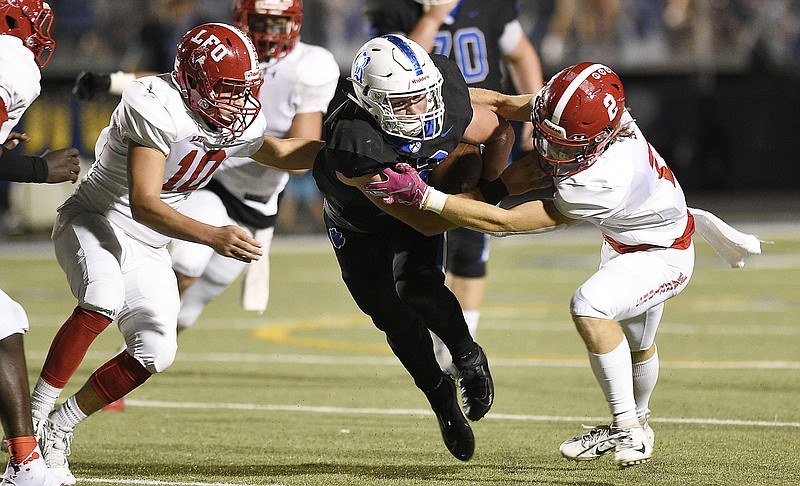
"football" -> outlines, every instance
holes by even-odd
[[[461,142],[438,166],[431,171],[427,179],[428,184],[447,194],[455,194],[463,192],[464,183],[470,189],[476,188],[483,171],[483,163],[479,146]]]

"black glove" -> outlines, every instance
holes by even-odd
[[[97,93],[107,93],[111,85],[111,79],[110,74],[100,74],[86,71],[82,71],[77,77],[73,88],[72,93],[82,100],[91,100]]]

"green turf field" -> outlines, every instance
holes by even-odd
[[[486,418],[472,425],[477,443],[474,459],[464,464],[446,451],[428,404],[390,352],[382,336],[357,309],[342,284],[333,254],[325,241],[279,240],[274,244],[270,308],[263,316],[243,312],[238,305],[238,283],[210,305],[194,329],[182,334],[176,364],[129,395],[125,413],[96,413],[76,429],[70,460],[79,484],[228,485],[523,485],[534,484],[575,485],[655,484],[660,485],[800,485],[800,232],[765,227],[757,234],[775,242],[743,269],[729,269],[702,240],[697,241],[697,265],[692,282],[680,296],[668,302],[657,340],[663,368],[651,404],[657,446],[650,463],[619,471],[608,457],[590,463],[572,463],[559,458],[559,442],[580,432],[580,425],[607,422],[607,410],[567,311],[572,291],[597,267],[599,239],[577,228],[557,235],[506,238],[493,244],[487,297],[478,338],[488,354],[496,385],[496,404]],[[35,381],[52,337],[75,304],[48,245],[42,251],[4,251],[0,259],[0,287],[26,307],[32,326],[26,340],[31,379]],[[117,350],[122,338],[113,326],[99,338],[66,391],[73,393],[96,367]]]

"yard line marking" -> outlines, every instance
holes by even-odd
[[[168,486],[286,486],[280,483],[272,483],[263,485],[259,484],[231,483],[217,483],[195,482],[171,481],[147,480],[121,479],[99,478],[86,478],[80,477],[76,479],[82,483],[106,483],[130,485],[145,485]]]
[[[399,361],[393,356],[366,356],[362,357],[300,354],[217,353],[199,353],[183,352],[179,350],[176,362],[211,363],[251,363],[260,364],[265,363],[319,365],[386,366],[399,366]],[[661,369],[695,369],[756,370],[760,369],[783,370],[800,370],[800,362],[784,360],[768,361],[729,361],[661,359]],[[583,356],[553,356],[505,358],[490,354],[492,366],[523,367],[587,367],[587,358]],[[87,360],[106,360],[112,356],[112,352],[89,351],[86,355]],[[29,360],[42,361],[46,356],[46,351],[27,350],[26,354]]]
[[[126,405],[156,408],[195,409],[223,409],[230,410],[303,412],[325,414],[395,415],[416,415],[433,416],[433,411],[425,409],[391,409],[369,408],[349,408],[343,407],[263,404],[188,402],[180,402],[126,399]],[[670,423],[718,425],[730,425],[772,427],[795,427],[800,428],[800,422],[758,421],[727,419],[701,418],[650,418],[652,422]],[[560,421],[601,423],[609,418],[595,417],[557,416],[506,414],[493,413],[489,418],[503,420],[532,421]]]

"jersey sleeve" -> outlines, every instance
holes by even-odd
[[[144,146],[157,150],[165,155],[169,154],[171,141],[175,140],[177,136],[176,122],[165,105],[158,97],[153,90],[147,88],[146,84],[140,80],[136,80],[125,89],[118,111],[119,123],[122,135]]]
[[[623,208],[623,202],[630,188],[617,184],[610,184],[606,181],[574,182],[562,181],[557,184],[558,189],[554,199],[554,203],[559,212],[569,217],[577,219],[605,219],[611,217]]]
[[[308,61],[301,66],[297,91],[299,97],[297,113],[308,113],[319,112],[326,113],[329,105],[335,94],[340,74],[339,67],[332,53],[320,47],[314,46],[308,46]]]

